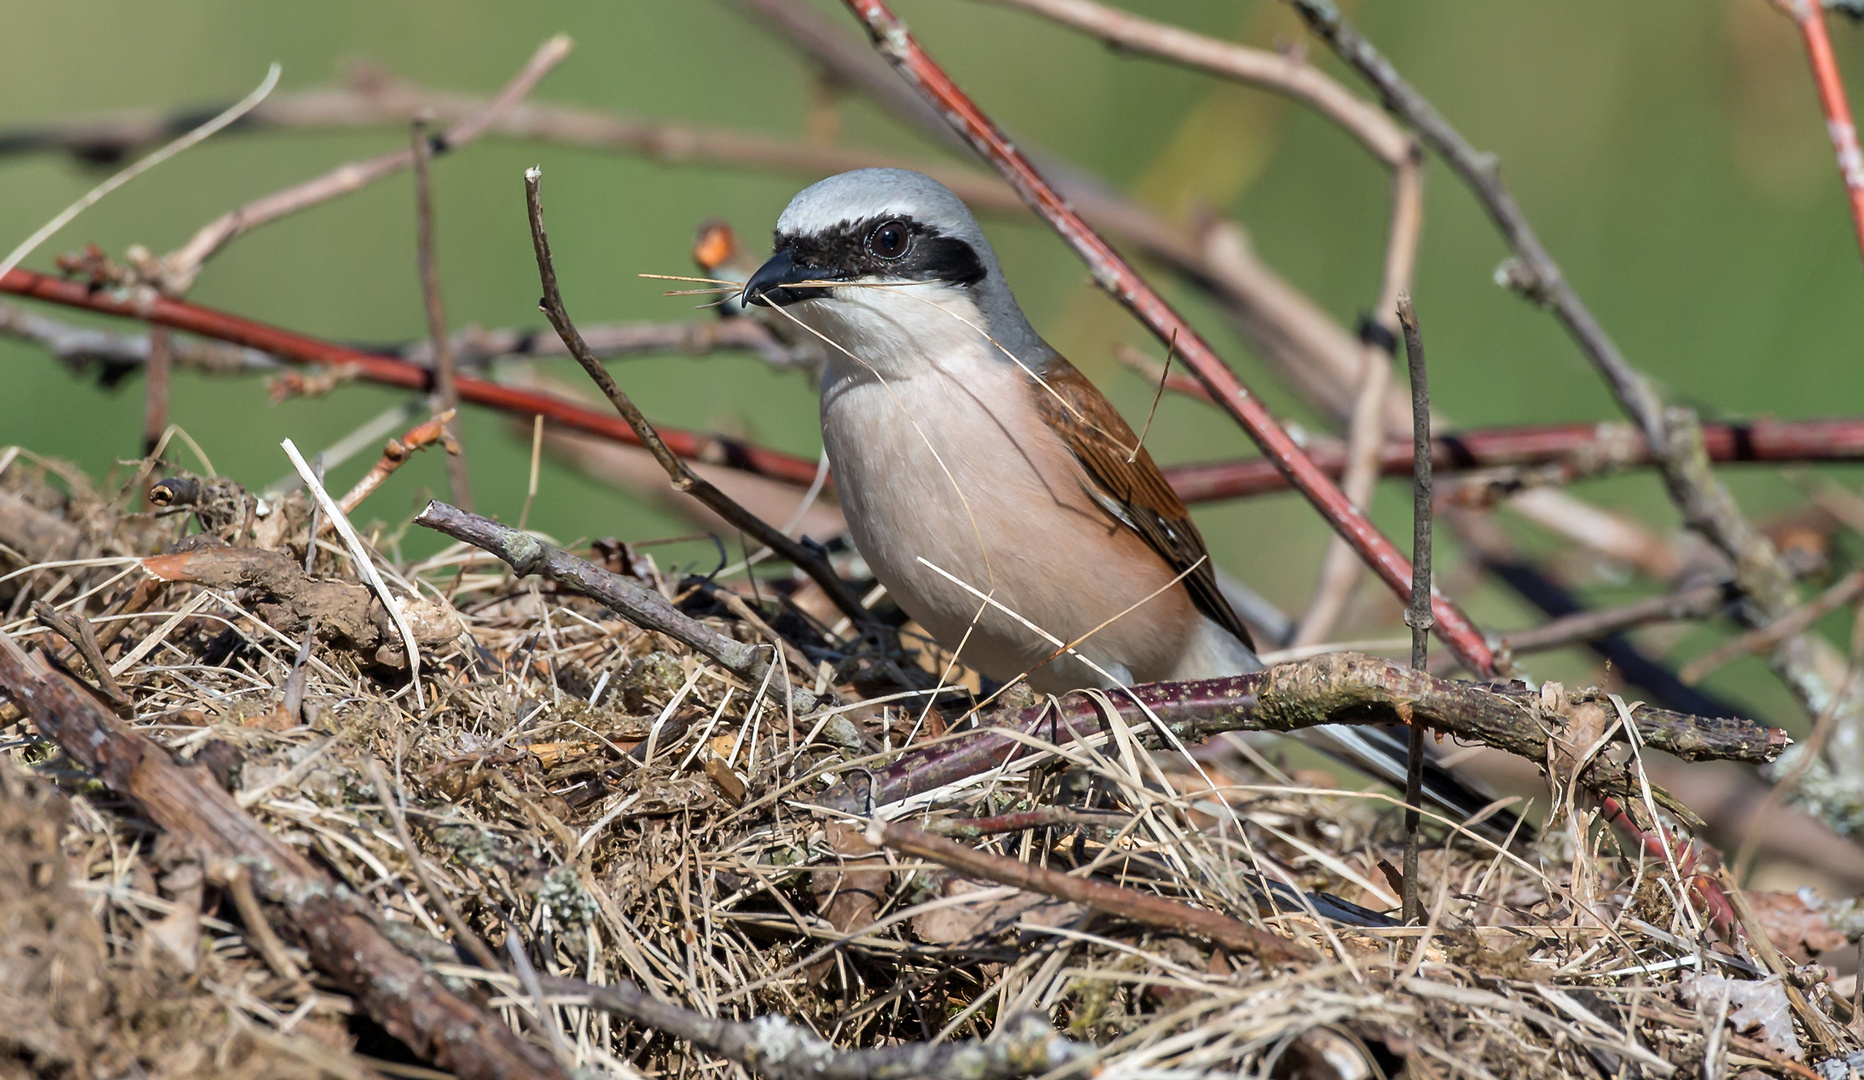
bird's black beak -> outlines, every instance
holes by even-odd
[[[744,287],[742,297],[745,305],[784,306],[802,300],[829,296],[828,288],[816,286],[799,287],[794,283],[820,280],[820,272],[798,265],[788,251],[778,251],[754,273]]]

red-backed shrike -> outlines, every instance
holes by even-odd
[[[1025,318],[975,217],[952,192],[920,173],[868,168],[825,179],[797,194],[777,221],[774,255],[747,281],[744,301],[778,307],[829,344],[819,416],[841,506],[858,551],[901,608],[968,665],[1001,682],[1024,675],[1038,692],[1229,675],[1260,669],[1248,630],[1223,596],[1205,544],[1184,506],[1124,418],[1088,380],[1040,337]],[[1405,743],[1379,730],[1332,727],[1309,732],[1321,749],[1402,787]],[[1487,803],[1433,769],[1431,795],[1466,814]]]

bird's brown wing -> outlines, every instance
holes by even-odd
[[[1041,375],[1042,384],[1030,383],[1039,411],[1085,469],[1094,501],[1114,519],[1141,537],[1177,573],[1186,573],[1184,582],[1197,608],[1253,649],[1251,634],[1221,593],[1207,547],[1184,505],[1125,420],[1089,380],[1064,359],[1056,355]]]

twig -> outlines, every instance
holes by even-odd
[[[1198,934],[1227,949],[1252,955],[1267,963],[1313,963],[1318,959],[1312,950],[1270,932],[1208,908],[1197,907],[1168,898],[1073,875],[967,847],[945,837],[933,835],[910,824],[896,821],[871,827],[866,839],[913,857],[926,859],[967,875],[1085,905],[1095,911],[1155,927]]]
[[[1684,683],[1693,685],[1735,659],[1775,648],[1787,639],[1803,632],[1825,616],[1864,594],[1864,568],[1845,575],[1819,596],[1765,625],[1738,636],[1692,660],[1679,669],[1678,676]]]
[[[782,342],[756,319],[711,319],[600,324],[582,329],[591,348],[600,358],[668,353],[702,355],[716,351],[747,351],[776,368],[809,367],[817,354]],[[104,364],[106,380],[115,380],[149,361],[150,343],[148,335],[119,334],[53,320],[11,305],[0,304],[0,334],[42,346],[80,372],[89,363]],[[567,351],[556,335],[531,329],[470,327],[449,336],[449,346],[459,368],[482,368],[496,358],[567,358]],[[238,374],[275,371],[283,361],[263,352],[183,336],[172,341],[174,364],[210,374]],[[399,358],[432,368],[433,342],[424,339],[388,350]]]
[[[1411,595],[1404,619],[1412,634],[1411,667],[1419,671],[1427,670],[1429,631],[1432,620],[1430,597],[1432,586],[1432,524],[1430,408],[1426,363],[1420,328],[1409,292],[1399,294],[1396,303],[1397,318],[1402,327],[1411,392],[1414,433],[1413,528],[1413,573]],[[1424,755],[1424,725],[1413,717],[1409,729],[1405,798],[1406,840],[1403,855],[1403,920],[1408,926],[1421,920],[1418,877]]]
[[[1415,147],[1409,134],[1364,100],[1296,54],[1263,50],[1223,41],[1086,0],[988,0],[996,5],[1024,10],[1094,36],[1122,51],[1147,54],[1238,82],[1267,89],[1305,103],[1347,131],[1380,160],[1395,169],[1411,160]]]
[[[203,264],[230,241],[259,226],[360,189],[413,163],[413,150],[404,150],[341,166],[325,174],[249,203],[204,225],[182,247],[161,259],[165,290],[182,295],[191,288]],[[480,137],[516,104],[571,50],[571,40],[565,35],[557,35],[541,45],[524,67],[478,115],[452,126],[435,144],[436,153],[455,149]]]
[[[666,472],[674,487],[688,494],[721,517],[808,574],[846,616],[860,624],[869,620],[869,612],[845,585],[819,550],[812,550],[750,513],[711,483],[695,474],[667,445],[582,340],[563,305],[550,252],[541,203],[541,171],[534,166],[524,174],[526,201],[543,294],[541,308],[567,347]]]
[[[432,371],[406,360],[365,352],[165,296],[146,297],[142,302],[117,296],[110,290],[91,290],[82,282],[68,281],[17,269],[0,279],[0,291],[108,314],[137,319],[255,348],[292,363],[327,365],[352,372],[359,380],[427,392],[432,390]],[[542,415],[564,427],[639,446],[639,436],[620,419],[553,396],[504,386],[487,380],[459,378],[457,387],[461,400],[519,415]],[[806,486],[815,479],[818,461],[775,452],[724,436],[660,429],[660,438],[674,452],[693,460],[724,465]]]
[[[79,373],[92,363],[103,366],[102,381],[108,386],[148,363],[152,345],[149,334],[122,334],[56,320],[10,304],[0,304],[0,335],[41,346]],[[280,361],[257,350],[189,337],[172,340],[171,355],[174,365],[213,374],[235,374],[276,370]]]
[[[471,512],[473,506],[465,447],[456,420],[459,400],[454,359],[450,346],[444,302],[440,287],[436,250],[431,172],[432,145],[423,120],[417,119],[411,126],[410,140],[415,182],[417,227],[417,263],[434,362],[436,393],[446,441],[449,490],[454,503]]]
[[[839,1050],[785,1017],[766,1014],[749,1021],[732,1021],[704,1015],[645,994],[625,980],[601,987],[574,979],[545,976],[539,981],[553,995],[585,1000],[590,1006],[620,1015],[647,1028],[676,1037],[772,1080],[1003,1080],[1058,1071],[1089,1056],[1093,1051],[1057,1033],[1044,1015],[1026,1011],[1002,1018],[988,1041],[909,1043],[866,1049]]]
[[[454,419],[455,411],[449,409],[411,428],[399,437],[387,440],[382,455],[372,467],[336,504],[345,514],[349,514],[418,451],[446,439],[446,425]],[[321,527],[328,528],[332,524],[326,520]]]
[[[266,963],[279,977],[295,982],[303,978],[303,974],[287,952],[271,926],[253,888],[250,870],[236,862],[228,861],[210,869],[231,894],[249,940]]]
[[[74,682],[27,656],[10,637],[0,632],[0,683],[13,701],[23,706],[42,734],[58,742],[75,761],[98,774],[110,789],[134,801],[143,814],[179,839],[198,846],[209,860],[232,860],[247,868],[260,895],[283,908],[287,917],[280,920],[308,950],[312,964],[344,992],[354,997],[359,1008],[417,1053],[467,1080],[565,1077],[560,1067],[496,1020],[453,993],[442,980],[392,945],[378,930],[374,911],[361,905],[338,882],[247,814],[202,770],[179,767],[162,747],[122,725]]]
[[[1565,715],[1543,715],[1540,694],[1518,684],[1476,684],[1442,679],[1385,659],[1341,652],[1279,664],[1257,673],[1195,682],[1145,684],[1131,688],[1130,695],[1188,746],[1221,731],[1292,731],[1325,724],[1379,724],[1416,720],[1433,729],[1537,761],[1545,761],[1549,727],[1565,724]],[[1025,742],[991,729],[910,752],[873,773],[871,788],[865,775],[831,790],[817,802],[842,813],[866,813],[868,805],[883,806],[998,767],[1034,751]],[[1644,706],[1634,714],[1642,744],[1690,760],[1772,761],[1792,742],[1784,731],[1737,718],[1695,716]],[[1101,703],[1073,695],[1052,706],[1037,706],[999,718],[996,727],[1061,742],[1107,730]],[[1630,792],[1636,779],[1624,768],[1595,758],[1588,781],[1604,792]],[[1602,699],[1597,694],[1569,694],[1570,706]]]
[[[845,0],[884,56],[992,163],[1083,258],[1098,283],[1129,308],[1162,342],[1176,337],[1179,353],[1213,395],[1338,532],[1346,536],[1393,590],[1403,595],[1409,589],[1410,567],[1404,557],[1317,467],[1203,339],[1085,222],[929,56],[882,0]],[[1494,659],[1480,633],[1454,603],[1435,597],[1436,628],[1447,644],[1475,670],[1491,673]]]
[[[773,660],[767,658],[767,650],[730,637],[680,612],[660,593],[507,526],[438,502],[431,502],[413,521],[489,552],[507,563],[519,577],[540,573],[567,590],[598,601],[642,628],[656,631],[687,644],[751,686],[761,685]],[[810,712],[827,699],[794,687],[782,687],[797,714]]]
[[[1861,252],[1864,252],[1864,158],[1824,16],[1824,5],[1817,0],[1774,0],[1774,5],[1791,17],[1798,26],[1804,40],[1808,62],[1834,150],[1841,180],[1844,184]]]

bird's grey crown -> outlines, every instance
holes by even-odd
[[[888,168],[870,168],[841,173],[818,182],[796,194],[778,219],[776,230],[779,245],[787,238],[829,236],[854,223],[896,216],[910,219],[971,246],[986,270],[984,278],[975,285],[975,299],[988,324],[991,337],[1025,363],[1040,369],[1053,353],[1024,317],[1003,275],[994,251],[967,205],[942,184],[916,171]]]

